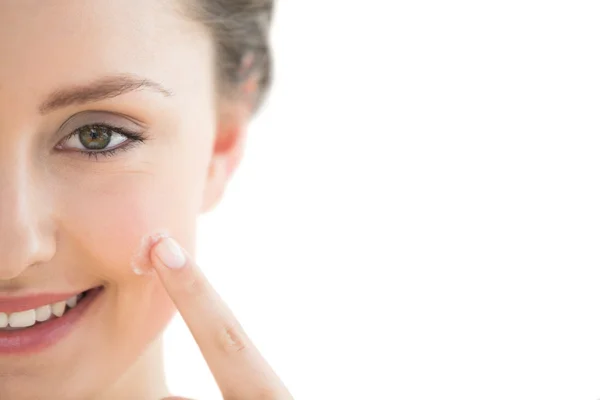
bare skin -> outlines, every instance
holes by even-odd
[[[103,286],[103,294],[66,337],[44,350],[24,355],[0,353],[0,398],[21,400],[38,399],[87,400],[162,399],[172,395],[166,388],[162,358],[162,332],[178,309],[184,316],[227,399],[267,394],[286,399],[287,394],[195,265],[175,272],[157,266],[156,273],[138,276],[131,268],[131,258],[139,252],[141,239],[160,228],[168,231],[189,252],[187,260],[194,260],[197,216],[214,208],[219,202],[240,160],[255,96],[252,89],[259,77],[250,77],[245,90],[233,99],[218,93],[213,40],[201,24],[181,17],[178,0],[8,0],[0,2],[0,235],[0,297],[7,298],[80,291]],[[97,125],[112,133],[102,149],[90,145],[89,129]],[[227,326],[238,344],[229,347],[209,338],[222,336]]]

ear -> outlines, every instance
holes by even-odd
[[[204,213],[210,211],[219,203],[232,176],[240,163],[243,153],[246,138],[247,127],[252,115],[253,106],[258,84],[256,77],[252,75],[241,88],[240,97],[234,101],[228,101],[219,107],[217,126],[212,155],[208,170],[202,201],[199,212]]]

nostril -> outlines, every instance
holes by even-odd
[[[7,235],[0,232],[0,279],[5,280],[14,279],[29,269],[38,267],[51,261],[54,257],[56,250],[56,244],[53,237],[42,237],[39,233],[30,231],[17,235]]]
[[[31,262],[30,252],[23,246],[13,245],[9,243],[4,243],[0,249],[0,280],[11,280],[16,278],[24,273],[24,271],[37,264],[37,262]]]

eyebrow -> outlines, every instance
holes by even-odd
[[[56,109],[76,104],[83,104],[116,97],[131,92],[145,89],[149,89],[159,93],[166,97],[171,97],[173,93],[158,83],[151,80],[128,74],[119,74],[100,78],[88,84],[59,89],[51,93],[45,101],[40,105],[39,110],[40,114],[46,114]]]

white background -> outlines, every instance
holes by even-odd
[[[377,399],[596,400],[600,398],[600,190],[600,15],[594,1],[427,1],[279,0],[273,31],[276,80],[268,102],[252,125],[245,158],[220,208],[199,220],[199,263],[260,349],[298,399]],[[219,398],[215,385],[183,323],[177,318],[167,332],[167,363],[169,382],[177,394],[209,399]]]

